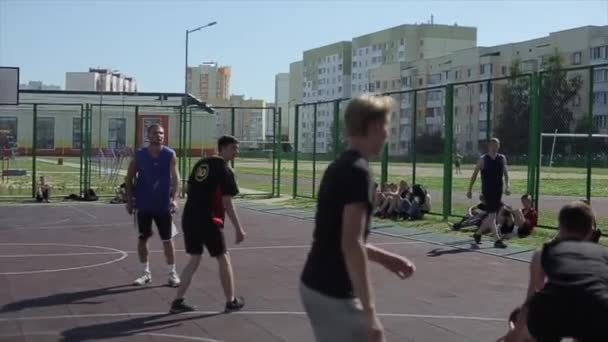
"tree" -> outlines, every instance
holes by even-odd
[[[507,154],[514,155],[521,155],[527,153],[528,140],[529,114],[530,107],[529,90],[530,82],[528,77],[521,76],[521,72],[519,66],[519,60],[515,59],[510,66],[510,77],[507,86],[502,89],[502,97],[503,113],[497,119],[497,123],[495,131],[496,135],[504,142],[501,146],[502,151]]]
[[[334,153],[338,154],[345,150],[346,146],[345,123],[343,117],[340,117],[338,124],[338,128],[339,130],[336,138],[336,121],[332,120],[330,127],[329,135],[329,139],[327,139],[327,153],[330,154]],[[334,141],[338,138],[338,150],[334,152]]]
[[[568,79],[567,72],[563,70],[563,56],[557,52],[550,56],[543,65],[545,72],[542,79],[543,94],[541,119],[543,132],[551,132],[566,133],[572,131],[574,122],[574,115],[569,106],[582,87],[582,77],[578,75]],[[564,152],[566,146],[561,144],[559,151]]]
[[[563,70],[563,57],[557,50],[553,55],[549,56],[543,64],[542,91],[542,100],[541,127],[544,132],[570,132],[575,120],[569,105],[582,87],[582,79],[578,75],[569,79],[566,71]],[[514,60],[510,68],[510,77],[507,85],[503,90],[502,96],[503,112],[497,120],[496,134],[504,143],[500,148],[507,154],[521,155],[527,153],[529,138],[528,139],[530,119],[529,77],[521,77],[521,72],[519,68],[519,60]],[[555,151],[564,152],[566,145],[560,145]],[[551,146],[544,145],[545,153],[550,153]]]
[[[416,151],[417,155],[439,156],[443,153],[444,140],[439,130],[434,132],[426,132],[416,137]]]

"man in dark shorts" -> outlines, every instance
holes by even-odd
[[[554,240],[545,244],[542,249],[534,254],[530,266],[530,277],[526,302],[511,315],[513,321],[508,333],[498,341],[515,342],[531,341],[544,342],[560,341],[564,338],[575,338],[578,342],[599,341],[608,341],[608,330],[605,326],[605,320],[608,315],[608,250],[597,242],[599,238],[594,215],[590,207],[583,202],[577,201],[564,206],[559,213],[559,234]]]
[[[384,146],[388,133],[389,116],[394,107],[391,97],[360,96],[350,102],[345,113],[345,124],[349,142],[348,150],[341,154],[326,170],[320,185],[312,247],[301,275],[300,294],[317,342],[336,341],[361,342],[384,342],[384,332],[376,312],[367,264],[368,260],[379,263],[403,279],[413,274],[415,267],[409,260],[373,246],[366,241],[369,234],[374,195],[374,183],[370,174],[368,158],[378,155]]]
[[[488,153],[483,155],[479,160],[472,175],[467,195],[470,200],[472,197],[472,189],[477,177],[478,173],[481,172],[482,188],[482,193],[488,214],[478,231],[474,234],[474,238],[477,244],[481,243],[481,237],[484,232],[489,230],[494,233],[496,240],[494,245],[498,248],[506,248],[496,223],[497,213],[501,209],[502,203],[503,188],[504,188],[504,194],[510,195],[509,188],[509,180],[507,168],[507,160],[504,155],[498,153],[500,143],[497,138],[491,138],[488,143]],[[503,177],[505,186],[503,187]]]
[[[177,313],[197,310],[184,302],[184,296],[199,265],[205,247],[210,256],[217,259],[219,266],[220,278],[226,299],[225,312],[240,310],[244,305],[244,297],[236,297],[235,293],[233,272],[224,237],[224,226],[225,214],[228,214],[236,233],[236,244],[240,243],[245,239],[245,234],[233,204],[233,199],[239,192],[234,175],[228,164],[238,153],[239,144],[237,139],[231,136],[222,136],[218,141],[218,155],[202,159],[195,164],[188,181],[187,198],[182,217],[182,223],[186,252],[190,255],[190,259],[182,273],[182,283],[171,306],[170,313]]]
[[[180,281],[175,268],[175,256],[173,238],[176,233],[171,215],[177,208],[177,197],[180,181],[175,152],[170,148],[164,145],[164,130],[162,126],[154,124],[148,128],[149,146],[136,150],[135,155],[129,166],[125,181],[127,196],[127,210],[129,214],[133,214],[135,209],[139,235],[138,244],[138,255],[144,269],[142,275],[134,281],[134,285],[142,285],[150,283],[152,279],[148,259],[149,252],[148,241],[153,234],[152,229],[152,221],[157,225],[159,235],[163,243],[164,252],[169,271],[169,285],[173,287],[179,286]]]

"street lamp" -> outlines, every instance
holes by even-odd
[[[187,78],[188,64],[188,50],[189,38],[189,34],[200,30],[204,28],[216,25],[217,24],[216,20],[205,25],[196,28],[191,30],[186,30],[186,36],[185,57],[185,78],[184,99],[184,106],[186,106],[188,93],[188,82]]]

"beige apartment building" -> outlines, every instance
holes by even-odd
[[[241,141],[241,146],[243,149],[260,147],[262,143],[266,140],[267,124],[267,115],[272,115],[272,110],[270,110],[264,100],[254,99],[246,99],[244,95],[232,95],[226,100],[216,100],[212,102],[212,106],[216,109],[217,114],[216,119],[215,139],[224,134],[232,134]],[[235,107],[234,114],[234,124],[232,122],[232,110],[229,108],[216,108],[218,107]],[[234,132],[231,130],[234,125]]]
[[[227,100],[230,96],[231,67],[227,66],[219,66],[218,63],[212,62],[214,63],[205,63],[195,67],[188,67],[187,72],[187,91],[194,96],[202,101],[211,102],[215,100]]]
[[[500,116],[504,114],[502,92],[508,81],[493,81],[490,85],[490,95],[488,99],[488,84],[485,80],[509,75],[511,64],[517,60],[522,72],[532,72],[542,70],[544,61],[557,51],[561,54],[566,67],[604,63],[608,63],[608,26],[589,26],[551,33],[547,36],[531,40],[488,47],[475,47],[461,50],[434,58],[420,59],[408,62],[400,62],[374,69],[370,72],[370,82],[368,86],[373,92],[380,93],[392,91],[394,82],[398,82],[390,70],[400,69],[400,90],[410,90],[443,85],[454,82],[465,82],[470,81],[474,83],[454,87],[454,132],[456,148],[460,153],[474,155],[479,152],[481,143],[488,137],[488,113],[493,131]],[[428,134],[443,134],[445,97],[445,92],[442,88],[434,90],[418,92],[416,100],[417,135]],[[389,142],[389,152],[393,155],[408,155],[411,146],[413,114],[413,94],[402,94],[399,99],[400,105],[399,115],[393,117]],[[594,124],[603,132],[607,132],[608,124],[607,96],[608,98],[608,68],[598,68],[594,70],[593,97],[593,110]],[[583,80],[583,87],[570,105],[577,120],[588,112],[589,96],[589,71],[568,73],[568,77],[581,76]]]

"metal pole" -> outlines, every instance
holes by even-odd
[[[541,141],[542,123],[542,106],[544,93],[543,88],[542,76],[536,72],[536,80],[535,91],[534,95],[536,98],[533,117],[535,121],[534,124],[535,131],[534,135],[535,139],[535,145],[541,147],[542,147]],[[540,170],[541,166],[542,150],[539,148],[535,159],[537,163],[535,166],[536,177],[535,186],[535,197],[534,195],[535,203],[535,208],[538,208],[538,205],[540,193]]]
[[[80,161],[79,176],[79,195],[83,195],[83,179],[84,173],[83,175],[84,167],[83,163],[84,159],[83,157],[84,147],[84,109],[82,105],[81,104],[80,123],[80,129],[79,146],[80,152],[79,157]]]
[[[412,184],[416,184],[416,165],[417,161],[416,150],[417,118],[417,92],[416,89],[413,93],[413,102],[412,107],[413,107],[411,119],[412,119],[412,130],[411,145],[412,167]]]
[[[388,143],[385,143],[383,150],[383,152],[381,158],[381,184],[386,184],[388,179],[388,159],[389,147]]]
[[[297,183],[298,167],[298,161],[299,127],[299,111],[300,105],[296,104],[295,108],[294,121],[295,126],[294,129],[294,138],[293,161],[293,186],[292,190],[294,200],[297,196],[297,189],[298,181]]]
[[[339,110],[340,100],[336,100],[334,103],[334,118],[333,116],[334,124],[334,132],[332,132],[332,133],[334,137],[333,146],[334,154],[334,158],[337,158],[338,155],[340,151],[339,152],[340,140],[340,125]]]
[[[449,84],[446,88],[445,119],[445,130],[444,161],[443,208],[443,217],[445,221],[451,215],[452,201],[452,182],[453,172],[452,168],[453,148],[453,85]]]
[[[139,128],[140,130],[139,123],[139,106],[135,106],[135,134],[133,144],[133,148],[134,150],[137,149],[138,145],[139,137]]]
[[[528,177],[527,192],[535,197],[536,167],[535,169],[536,162],[535,158],[536,154],[539,149],[539,146],[535,144],[535,133],[536,133],[534,124],[535,122],[534,114],[535,98],[535,79],[533,75],[532,77],[528,78],[529,82],[528,86],[529,88],[529,98],[530,100],[528,120],[529,133],[528,138]]]
[[[317,133],[317,104],[316,102],[313,106],[313,144],[312,163],[313,161],[312,168],[312,198],[315,198],[316,180],[316,149],[317,141],[316,137]]]
[[[236,118],[235,108],[233,107],[231,107],[231,135],[234,136],[235,136],[235,116]],[[231,167],[234,168],[234,160],[235,159],[231,160]],[[219,154],[219,151],[218,152]]]
[[[192,156],[192,109],[190,109],[188,115],[189,113],[188,119],[186,122],[188,126],[188,133],[187,137],[188,141],[187,156],[187,168],[185,168],[185,172],[189,172],[191,170]]]
[[[282,109],[280,106],[278,109],[278,123],[279,133],[278,144],[274,144],[276,149],[275,152],[276,153],[275,157],[277,161],[277,171],[276,196],[280,198],[281,191],[280,193],[281,179],[281,167],[282,145]],[[275,142],[276,140],[276,126],[275,128]]]
[[[492,136],[492,132],[491,113],[491,88],[492,84],[490,80],[488,80],[486,84],[486,95],[487,93],[486,102],[486,108],[487,124],[486,128],[487,132],[486,133],[487,138],[488,142],[489,140]]]
[[[35,198],[36,196],[36,192],[37,188],[36,183],[36,167],[37,133],[37,104],[33,104],[33,132],[32,155],[32,197]]]
[[[589,121],[588,130],[587,153],[586,159],[587,163],[586,197],[590,204],[591,199],[592,163],[592,145],[593,123],[593,97],[594,75],[594,67],[592,66],[589,70],[589,93],[588,116],[588,123]]]
[[[273,197],[275,196],[276,186],[275,181],[276,183],[276,145],[277,141],[276,132],[276,127],[277,121],[276,117],[277,113],[276,108],[269,108],[272,112],[272,152],[271,158],[272,162],[271,179],[271,196]],[[263,149],[265,149],[265,144],[263,144]],[[265,133],[263,131],[263,136]]]

